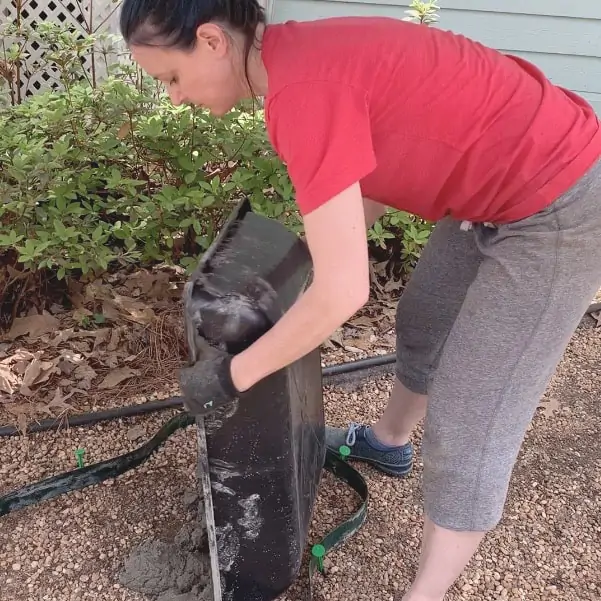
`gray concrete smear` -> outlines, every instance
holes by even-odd
[[[182,527],[172,542],[154,540],[145,542],[135,549],[125,563],[118,577],[120,584],[143,595],[148,599],[154,601],[213,601],[210,566],[204,509],[203,503],[197,491],[192,490],[184,492],[183,503],[187,510],[195,518]],[[376,378],[391,372],[395,366],[381,366],[358,372],[337,375],[326,379],[325,383],[349,392],[355,390],[368,378]],[[222,551],[222,569],[227,570],[237,551],[237,538],[233,540],[234,533],[230,523],[219,533]],[[229,466],[216,462],[212,467],[213,487],[226,487],[223,481],[238,473],[230,473]],[[256,507],[253,498],[240,503],[245,510],[245,516],[238,522],[243,526],[247,525],[245,521],[256,519]]]
[[[184,503],[196,518],[182,527],[172,542],[158,540],[146,541],[134,550],[123,566],[122,570],[118,576],[120,584],[143,595],[154,601],[213,601],[210,567],[203,503],[196,492],[185,492]]]

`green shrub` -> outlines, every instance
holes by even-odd
[[[191,265],[212,240],[225,217],[240,198],[247,195],[258,212],[282,220],[294,230],[300,227],[289,178],[267,140],[261,111],[237,110],[220,119],[211,118],[205,111],[187,106],[174,108],[162,87],[126,60],[114,61],[119,49],[112,36],[79,33],[56,23],[40,23],[33,29],[22,20],[4,27],[2,73],[30,74],[40,70],[56,74],[56,89],[23,98],[13,79],[4,77],[11,105],[0,111],[0,254],[14,248],[26,270],[51,269],[61,278],[68,273],[76,275],[99,272],[128,263],[164,261]],[[26,47],[34,41],[42,50],[41,59],[30,62]],[[93,53],[92,71],[83,69],[82,58]],[[14,40],[7,48],[4,40]],[[96,77],[101,70],[106,77]]]
[[[294,202],[294,192],[285,168],[271,148],[265,130],[262,112],[241,108],[217,120],[201,109],[173,106],[160,86],[126,61],[110,65],[105,50],[95,64],[103,64],[109,74],[99,83],[82,68],[82,56],[95,50],[100,36],[80,36],[58,24],[42,23],[34,30],[22,25],[8,29],[16,43],[4,50],[4,73],[27,68],[25,42],[34,39],[45,51],[36,69],[51,69],[58,74],[59,89],[23,98],[10,87],[10,105],[0,111],[0,254],[17,251],[18,259],[28,270],[50,269],[62,279],[66,274],[81,275],[113,269],[125,264],[163,261],[192,266],[219,230],[220,225],[238,200],[247,195],[258,212],[283,221],[291,230],[303,231]],[[404,272],[411,269],[428,237],[431,225],[400,211],[390,211],[368,232],[371,244],[385,249],[390,240],[402,239],[402,249],[391,258],[402,263]]]
[[[395,210],[390,210],[372,227],[368,234],[368,240],[385,250],[391,242],[400,239],[400,256],[391,255],[390,260],[400,262],[405,273],[411,270],[415,265],[421,254],[421,250],[428,240],[434,225],[406,212]]]
[[[257,211],[270,216],[283,218],[289,226],[298,228],[298,219],[294,210],[292,189],[283,166],[270,151],[260,114],[235,111],[222,120],[213,120],[204,112],[187,107],[173,107],[165,95],[141,89],[112,77],[95,88],[77,82],[61,93],[39,94],[0,114],[0,220],[3,226],[0,236],[0,252],[15,247],[26,269],[55,268],[60,278],[72,270],[81,274],[105,270],[113,263],[183,260],[189,262],[210,243],[224,218],[241,195],[248,195]]]
[[[407,11],[404,12],[408,15],[404,20],[413,21],[425,25],[429,25],[438,22],[438,12],[440,8],[438,4],[438,0],[430,0],[426,1],[422,0],[412,0]]]

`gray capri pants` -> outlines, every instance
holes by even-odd
[[[563,354],[584,313],[601,284],[601,162],[597,163],[583,178],[545,210],[517,222],[499,225],[470,224],[470,229],[462,229],[460,222],[447,218],[438,223],[399,302],[397,317],[397,376],[408,389],[429,396],[422,445],[425,512],[440,527],[464,531],[488,531],[501,520],[514,465],[530,421]]]

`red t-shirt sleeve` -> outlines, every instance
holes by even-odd
[[[267,129],[274,148],[286,166],[296,194],[296,201],[301,214],[307,214],[370,173],[377,165],[372,143],[368,104],[366,92],[348,85],[332,82],[292,83],[280,91],[266,104],[266,117]]]

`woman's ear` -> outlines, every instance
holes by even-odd
[[[221,58],[226,55],[229,49],[229,44],[230,40],[229,36],[222,27],[214,23],[202,23],[196,30],[197,45],[206,49],[210,52],[216,55],[217,58]]]

